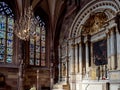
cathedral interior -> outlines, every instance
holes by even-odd
[[[120,0],[0,0],[0,90],[120,90]]]

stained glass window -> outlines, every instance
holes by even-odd
[[[38,26],[37,24],[36,27],[36,33],[37,31],[36,35],[40,37],[36,37],[40,39],[33,38],[35,39],[32,38],[34,37],[30,37],[30,47],[29,45],[30,49],[29,48],[30,52],[30,58],[29,63],[30,65],[39,66],[46,66],[45,63],[45,42],[46,38],[45,40],[46,35],[45,24],[40,18],[39,16],[36,17],[39,22]]]
[[[0,2],[0,62],[11,63],[12,63],[13,49],[13,34],[14,20],[13,18],[14,16],[11,9],[9,7],[5,2]]]

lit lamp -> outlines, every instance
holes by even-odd
[[[28,7],[27,11],[25,8],[24,13],[21,13],[21,15],[18,21],[17,19],[15,22],[15,33],[19,39],[20,38],[22,40],[26,40],[24,41],[29,40],[29,38],[30,36],[34,38],[38,37],[37,36],[35,29],[37,24],[38,24],[37,18],[36,20],[35,18],[32,10],[32,6]]]

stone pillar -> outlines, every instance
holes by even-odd
[[[119,65],[118,63],[117,56],[117,49],[118,51],[117,46],[117,34],[116,36],[117,30],[115,26],[114,29],[114,46],[115,52],[114,50],[115,58],[115,69],[117,69]]]
[[[73,64],[72,58],[73,60],[73,49],[71,44],[69,42],[69,75],[72,74],[73,70],[72,67],[73,69],[72,65],[73,67],[72,62]]]
[[[59,83],[62,79],[62,68],[61,57],[62,51],[61,53],[61,48],[60,44],[58,48],[59,50]]]
[[[41,85],[39,83],[39,68],[37,71],[37,90],[39,90],[39,89]]]
[[[78,57],[78,46],[79,45],[75,44],[75,74],[77,74],[79,69],[78,66],[79,68]]]
[[[82,64],[83,64],[82,61],[82,42],[80,42],[79,45],[79,70],[80,76],[80,80],[82,80],[82,67],[83,69]]]
[[[72,44],[72,54],[71,52],[72,58],[72,69],[71,78],[70,78],[71,80],[70,85],[71,83],[70,87],[71,89],[69,90],[76,90],[76,81],[75,68],[75,46],[76,45]]]
[[[86,58],[85,56],[86,62],[86,78],[88,78],[89,68],[89,63],[90,59],[89,61],[90,57],[89,59],[90,55],[89,57],[90,53],[89,55],[90,50],[89,45],[89,37],[87,35],[86,39],[85,46],[86,53],[85,51],[86,55]]]
[[[72,74],[75,74],[75,46],[76,45],[72,44]]]
[[[111,70],[112,69],[111,64],[111,60],[110,56],[111,52],[110,43],[110,33],[108,33],[110,32],[106,33],[107,41],[107,56],[108,60],[107,58],[108,62],[108,69]]]
[[[24,64],[22,59],[20,62],[19,72],[18,75],[19,73],[18,77],[19,81],[19,85],[18,90],[24,90],[23,85],[23,66]]]
[[[112,70],[116,69],[117,68],[116,65],[116,39],[115,28],[112,28],[111,33],[111,66]]]
[[[54,89],[53,88],[54,80],[53,81],[54,76],[53,69],[53,63],[51,61],[50,66],[50,90]],[[40,87],[41,87],[41,86],[40,85]],[[41,90],[41,89],[40,88],[40,90]]]
[[[88,42],[86,42],[86,78],[88,78],[88,74],[89,70],[88,72],[89,66],[89,53]]]
[[[116,45],[117,53],[117,66],[118,66],[117,70],[120,70],[120,32],[119,34],[118,30],[116,30],[116,37],[117,47]]]
[[[69,43],[67,41],[67,61],[66,59],[67,63],[67,84],[69,84]]]

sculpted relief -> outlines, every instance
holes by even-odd
[[[107,22],[107,17],[105,13],[103,12],[97,12],[99,13],[95,13],[91,15],[90,16],[83,26],[83,31],[81,32],[85,35],[89,33],[91,35],[92,35],[98,32],[99,30],[100,32],[100,30],[105,23],[106,20]]]

